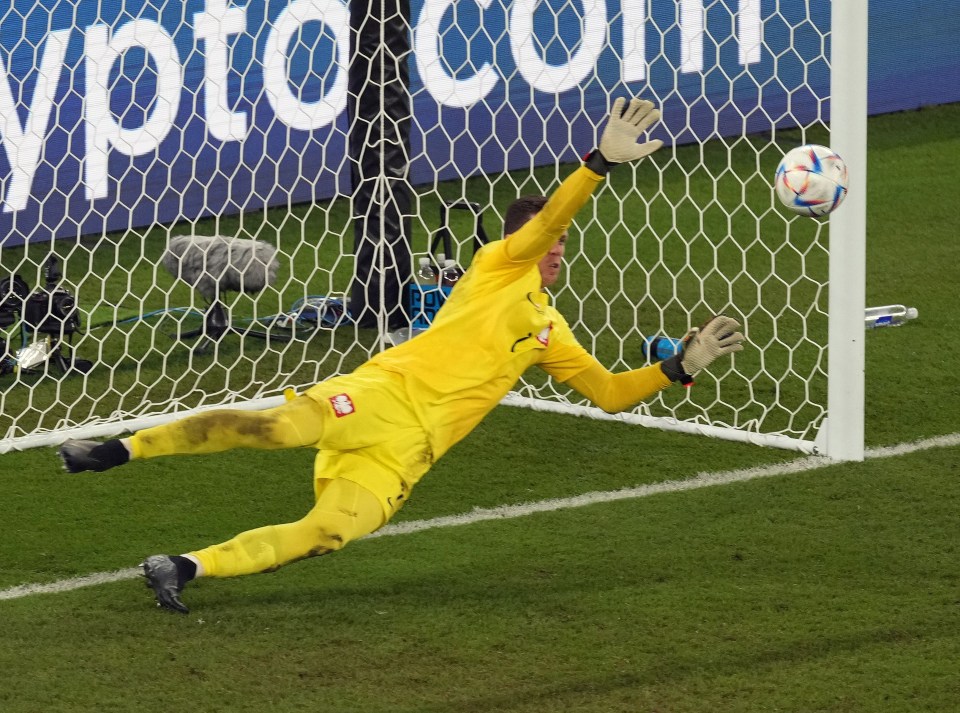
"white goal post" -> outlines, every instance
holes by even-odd
[[[858,460],[863,459],[866,166],[867,1],[784,3],[749,0],[287,0],[265,3],[224,0],[10,0],[0,16],[0,452],[59,443],[69,437],[106,437],[215,407],[262,408],[281,403],[284,392],[351,370],[394,339],[411,321],[412,273],[420,257],[446,256],[467,267],[478,241],[499,236],[503,211],[519,194],[548,194],[594,144],[614,97],[636,94],[658,102],[664,117],[652,133],[667,145],[651,159],[618,169],[571,226],[566,278],[553,295],[583,344],[613,371],[636,367],[649,360],[640,346],[655,335],[677,338],[715,312],[730,314],[744,323],[749,347],[703,374],[694,389],[667,390],[629,413],[609,417],[536,371],[528,374],[504,403]],[[843,207],[825,221],[797,217],[778,207],[772,188],[773,170],[785,150],[805,142],[830,144],[848,162],[852,187]],[[192,290],[191,272],[165,270],[163,256],[172,237],[197,235],[265,243],[276,256],[267,283],[248,290],[241,266],[213,297]]]

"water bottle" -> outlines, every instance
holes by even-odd
[[[418,285],[427,286],[432,286],[437,284],[438,276],[437,272],[432,265],[429,257],[420,257],[417,271],[415,275],[415,280]]]
[[[865,327],[869,329],[878,327],[889,326],[899,326],[910,320],[914,319],[918,317],[918,309],[911,307],[907,307],[903,305],[885,305],[887,306],[871,307],[866,309],[865,314]]]
[[[641,349],[645,357],[652,361],[661,361],[680,353],[682,350],[683,344],[682,340],[660,335],[646,338],[641,345]]]
[[[429,257],[420,257],[418,263],[418,267],[414,275],[413,283],[409,285],[409,292],[408,297],[411,322],[411,329],[415,331],[428,328],[442,301],[438,281],[439,277]]]
[[[451,259],[446,259],[443,264],[443,267],[440,274],[440,286],[445,296],[448,296],[456,285],[458,281],[463,274],[463,270],[457,264],[455,260]]]

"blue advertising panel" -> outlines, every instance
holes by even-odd
[[[232,3],[227,0],[11,0],[0,16],[0,243],[12,245],[314,200],[349,192],[346,103],[349,21],[346,0],[276,0]],[[789,3],[772,0],[725,0],[707,3],[684,0],[413,0],[411,72],[414,114],[411,178],[416,183],[569,160],[591,149],[611,96],[641,94],[660,102],[665,116],[657,134],[669,143],[685,143],[828,119],[829,0]],[[960,16],[957,0],[942,3],[871,1],[870,110],[874,113],[960,100]]]

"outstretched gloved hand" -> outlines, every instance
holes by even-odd
[[[691,330],[683,340],[683,348],[680,353],[661,362],[661,368],[666,376],[673,381],[679,381],[687,386],[693,384],[693,375],[708,366],[719,357],[743,350],[744,335],[739,331],[741,325],[733,318],[720,315],[711,318],[698,329]]]
[[[642,159],[659,149],[664,143],[659,139],[638,143],[640,136],[660,118],[660,112],[651,101],[634,98],[624,107],[626,100],[622,97],[615,100],[600,141],[598,149],[604,160],[609,164],[615,164]]]

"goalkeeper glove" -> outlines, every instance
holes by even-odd
[[[642,159],[659,149],[664,143],[658,139],[637,143],[640,136],[660,118],[660,113],[652,102],[635,98],[624,108],[626,100],[622,97],[616,99],[611,111],[598,148],[587,156],[585,160],[587,166],[596,173],[604,176],[611,167],[620,163]]]
[[[672,381],[680,381],[685,387],[694,384],[693,375],[710,365],[717,357],[743,350],[744,335],[738,331],[740,324],[734,319],[722,315],[713,317],[697,329],[691,330],[683,340],[683,347],[680,353],[661,362],[661,370]]]

